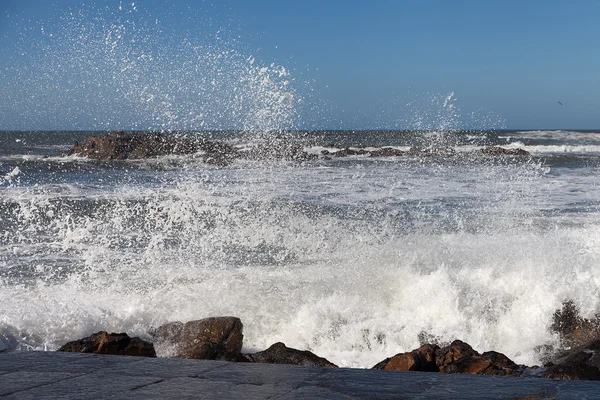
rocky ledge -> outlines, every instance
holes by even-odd
[[[561,349],[556,349],[546,346],[546,362],[543,367],[518,365],[503,354],[494,351],[478,352],[465,342],[458,340],[446,345],[427,343],[412,351],[397,354],[376,364],[372,369],[385,370],[472,374],[481,375],[505,375],[519,377],[537,377],[572,380],[600,380],[600,318],[586,319],[581,317],[578,310],[572,302],[565,302],[561,308],[555,312],[552,328],[562,338]],[[157,357],[154,346],[169,350],[173,357],[189,359],[217,360],[253,363],[286,364],[338,368],[335,364],[309,351],[290,348],[279,341],[263,351],[251,354],[242,354],[243,334],[243,325],[240,319],[235,317],[213,317],[184,323],[170,322],[150,331],[153,343],[144,341],[139,338],[131,338],[125,333],[98,332],[86,338],[64,344],[58,351]]]
[[[101,136],[93,136],[88,138],[84,144],[75,143],[73,147],[63,154],[67,156],[74,155],[97,160],[114,160],[143,159],[167,155],[182,155],[197,154],[207,163],[219,165],[228,165],[236,159],[305,161],[320,158],[327,159],[361,155],[371,157],[390,157],[447,158],[456,156],[455,150],[451,148],[441,148],[425,149],[413,148],[407,151],[403,151],[390,147],[385,147],[377,149],[355,148],[346,148],[335,151],[323,150],[320,156],[306,152],[300,144],[292,142],[278,141],[264,145],[241,150],[221,141],[195,140],[189,140],[179,139],[158,133],[135,133],[116,132]],[[489,156],[500,157],[527,157],[532,156],[527,151],[520,149],[507,149],[500,147],[487,147],[468,154],[481,157]]]

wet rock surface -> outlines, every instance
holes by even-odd
[[[436,374],[421,372],[403,373],[360,369],[311,367],[249,363],[233,363],[217,361],[135,357],[74,353],[30,351],[8,351],[0,353],[0,399],[30,399],[181,399],[185,398],[234,399],[420,399],[428,400],[457,399],[568,399],[597,398],[600,382],[486,376],[463,374]]]
[[[596,338],[582,345],[557,351],[549,347],[553,352],[553,360],[542,367],[519,365],[503,354],[495,351],[477,352],[468,343],[458,340],[446,345],[426,343],[413,351],[397,354],[378,363],[371,369],[395,371],[439,372],[449,374],[464,374],[527,377],[533,376],[554,379],[577,380],[600,380],[600,339]],[[185,323],[170,322],[150,331],[156,345],[171,345],[175,350],[174,357],[179,358],[276,364],[288,364],[332,368],[338,368],[335,364],[309,351],[290,348],[280,342],[274,344],[266,350],[251,354],[242,354],[243,336],[243,325],[238,317],[212,317]],[[88,353],[155,356],[153,345],[138,338],[130,338],[125,334],[110,334],[106,332],[99,332],[86,338],[65,344],[59,351]],[[572,302],[565,302],[562,309],[555,311],[552,329],[563,335],[566,343],[577,343],[582,338],[596,337],[597,319],[583,319]],[[583,326],[587,332],[585,336],[577,335]],[[426,333],[421,338],[430,338]]]
[[[149,332],[157,345],[170,345],[175,347],[175,357],[190,359],[220,360],[231,361],[246,361],[241,352],[243,341],[243,325],[240,319],[236,317],[212,317],[199,320],[191,321],[184,324],[180,322],[171,322]]]
[[[251,362],[259,363],[280,364],[289,364],[296,365],[320,367],[337,368],[337,366],[324,358],[320,357],[309,351],[303,351],[287,347],[284,343],[279,342],[274,344],[264,351],[252,354],[245,354],[246,358]]]
[[[241,150],[221,141],[195,140],[179,139],[159,133],[136,133],[114,132],[101,136],[91,136],[82,144],[77,143],[63,155],[74,155],[99,160],[116,160],[143,159],[168,155],[180,155],[197,154],[207,163],[218,165],[227,165],[237,159],[264,161],[282,160],[299,162],[317,159],[318,155],[308,153],[300,143],[282,140],[275,140],[271,143],[259,145]],[[407,151],[396,149],[392,147],[384,147],[376,149],[368,148],[353,148],[347,147],[335,151],[323,150],[320,155],[326,159],[355,156],[380,157],[452,158],[459,154],[452,147],[428,148],[412,148]],[[493,145],[465,155],[504,157],[518,157],[531,156],[528,152],[522,149],[507,149]]]
[[[125,333],[109,333],[105,331],[100,331],[88,337],[66,343],[57,351],[66,352],[89,353],[151,357],[156,357],[156,355],[153,344],[142,340],[138,337],[131,338]]]
[[[184,155],[202,152],[205,162],[220,164],[226,164],[232,161],[236,156],[234,148],[222,142],[194,140],[183,140],[175,139],[159,133],[135,133],[116,132],[101,136],[91,136],[82,144],[77,143],[64,155],[76,155],[98,160],[113,160],[142,159],[167,155]]]
[[[374,369],[406,371],[440,372],[445,373],[460,373],[484,375],[503,375],[522,376],[524,367],[516,364],[503,354],[492,351],[480,354],[464,341],[456,340],[449,345],[441,348],[433,344],[426,344],[417,349],[407,353],[400,353],[375,365]]]

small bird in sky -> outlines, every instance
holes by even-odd
[[[558,103],[562,106],[563,105],[559,100]]]

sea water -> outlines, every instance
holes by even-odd
[[[480,351],[494,349],[523,364],[539,363],[538,346],[557,342],[550,328],[553,312],[567,299],[573,300],[588,317],[598,310],[600,245],[600,180],[600,133],[588,131],[451,132],[456,152],[468,154],[486,145],[525,148],[533,156],[514,159],[463,157],[320,158],[303,162],[238,160],[228,166],[210,166],[195,156],[168,156],[150,160],[98,161],[57,155],[76,140],[83,141],[91,132],[1,132],[0,137],[0,302],[3,306],[0,322],[5,344],[19,350],[36,349],[53,350],[66,342],[100,330],[122,331],[148,338],[148,329],[169,321],[184,321],[222,315],[240,316],[244,324],[244,351],[262,350],[278,340],[298,349],[308,349],[342,366],[369,367],[388,356],[418,347],[425,337],[442,343],[461,338]],[[346,146],[408,148],[430,133],[406,132],[338,132],[292,132],[285,138],[304,144],[307,152],[335,151]],[[252,145],[245,132],[222,132],[222,138],[241,149]],[[193,135],[217,137],[218,131]]]
[[[90,7],[59,14],[58,20],[23,23],[18,43],[4,43],[10,65],[0,65],[0,116],[20,130],[0,134],[0,348],[53,351],[66,342],[104,329],[149,338],[148,329],[173,320],[186,321],[212,316],[237,315],[244,322],[244,352],[259,351],[280,340],[290,347],[309,350],[343,367],[369,367],[387,357],[418,347],[425,340],[442,344],[460,338],[479,351],[497,350],[519,363],[540,363],[540,347],[559,340],[550,329],[553,312],[566,300],[573,300],[585,316],[592,316],[599,310],[600,212],[600,131],[505,131],[484,116],[479,130],[467,130],[454,94],[436,95],[389,111],[409,113],[394,130],[304,131],[297,128],[313,116],[328,113],[301,73],[252,55],[232,27],[216,27],[189,13],[186,32],[171,29],[170,14],[150,15],[137,6],[122,4],[118,7]],[[205,164],[201,155],[168,156],[145,160],[97,161],[60,154],[88,137],[123,128],[163,132],[176,138],[222,140],[239,149],[293,142],[318,157],[304,162],[237,160],[225,167]],[[388,146],[404,150],[412,148],[453,148],[453,157],[404,156],[384,158],[361,156],[339,158],[322,156],[348,147],[377,149]],[[532,155],[516,158],[476,156],[478,150],[491,145],[524,149]],[[30,131],[35,126],[80,129],[76,131]]]

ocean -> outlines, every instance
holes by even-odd
[[[297,143],[318,157],[306,161],[238,160],[227,166],[209,165],[196,155],[167,156],[144,160],[96,161],[74,156],[61,156],[73,143],[103,132],[0,132],[0,346],[17,350],[55,350],[64,343],[104,329],[149,338],[148,330],[163,323],[229,315],[240,317],[244,325],[244,352],[259,351],[280,340],[290,347],[309,350],[341,366],[367,368],[389,356],[416,348],[424,341],[466,341],[479,351],[497,350],[520,364],[540,364],[541,346],[557,344],[558,338],[550,329],[553,314],[563,301],[572,300],[588,318],[600,310],[600,131],[559,130],[413,131],[298,131],[258,135],[246,130],[170,132],[172,136],[226,141],[239,149],[273,141]],[[385,157],[352,156],[340,158],[323,156],[348,147],[373,149],[387,147],[400,149],[450,147],[456,152],[450,157],[401,156]],[[532,156],[518,157],[472,156],[485,145],[527,150]]]

